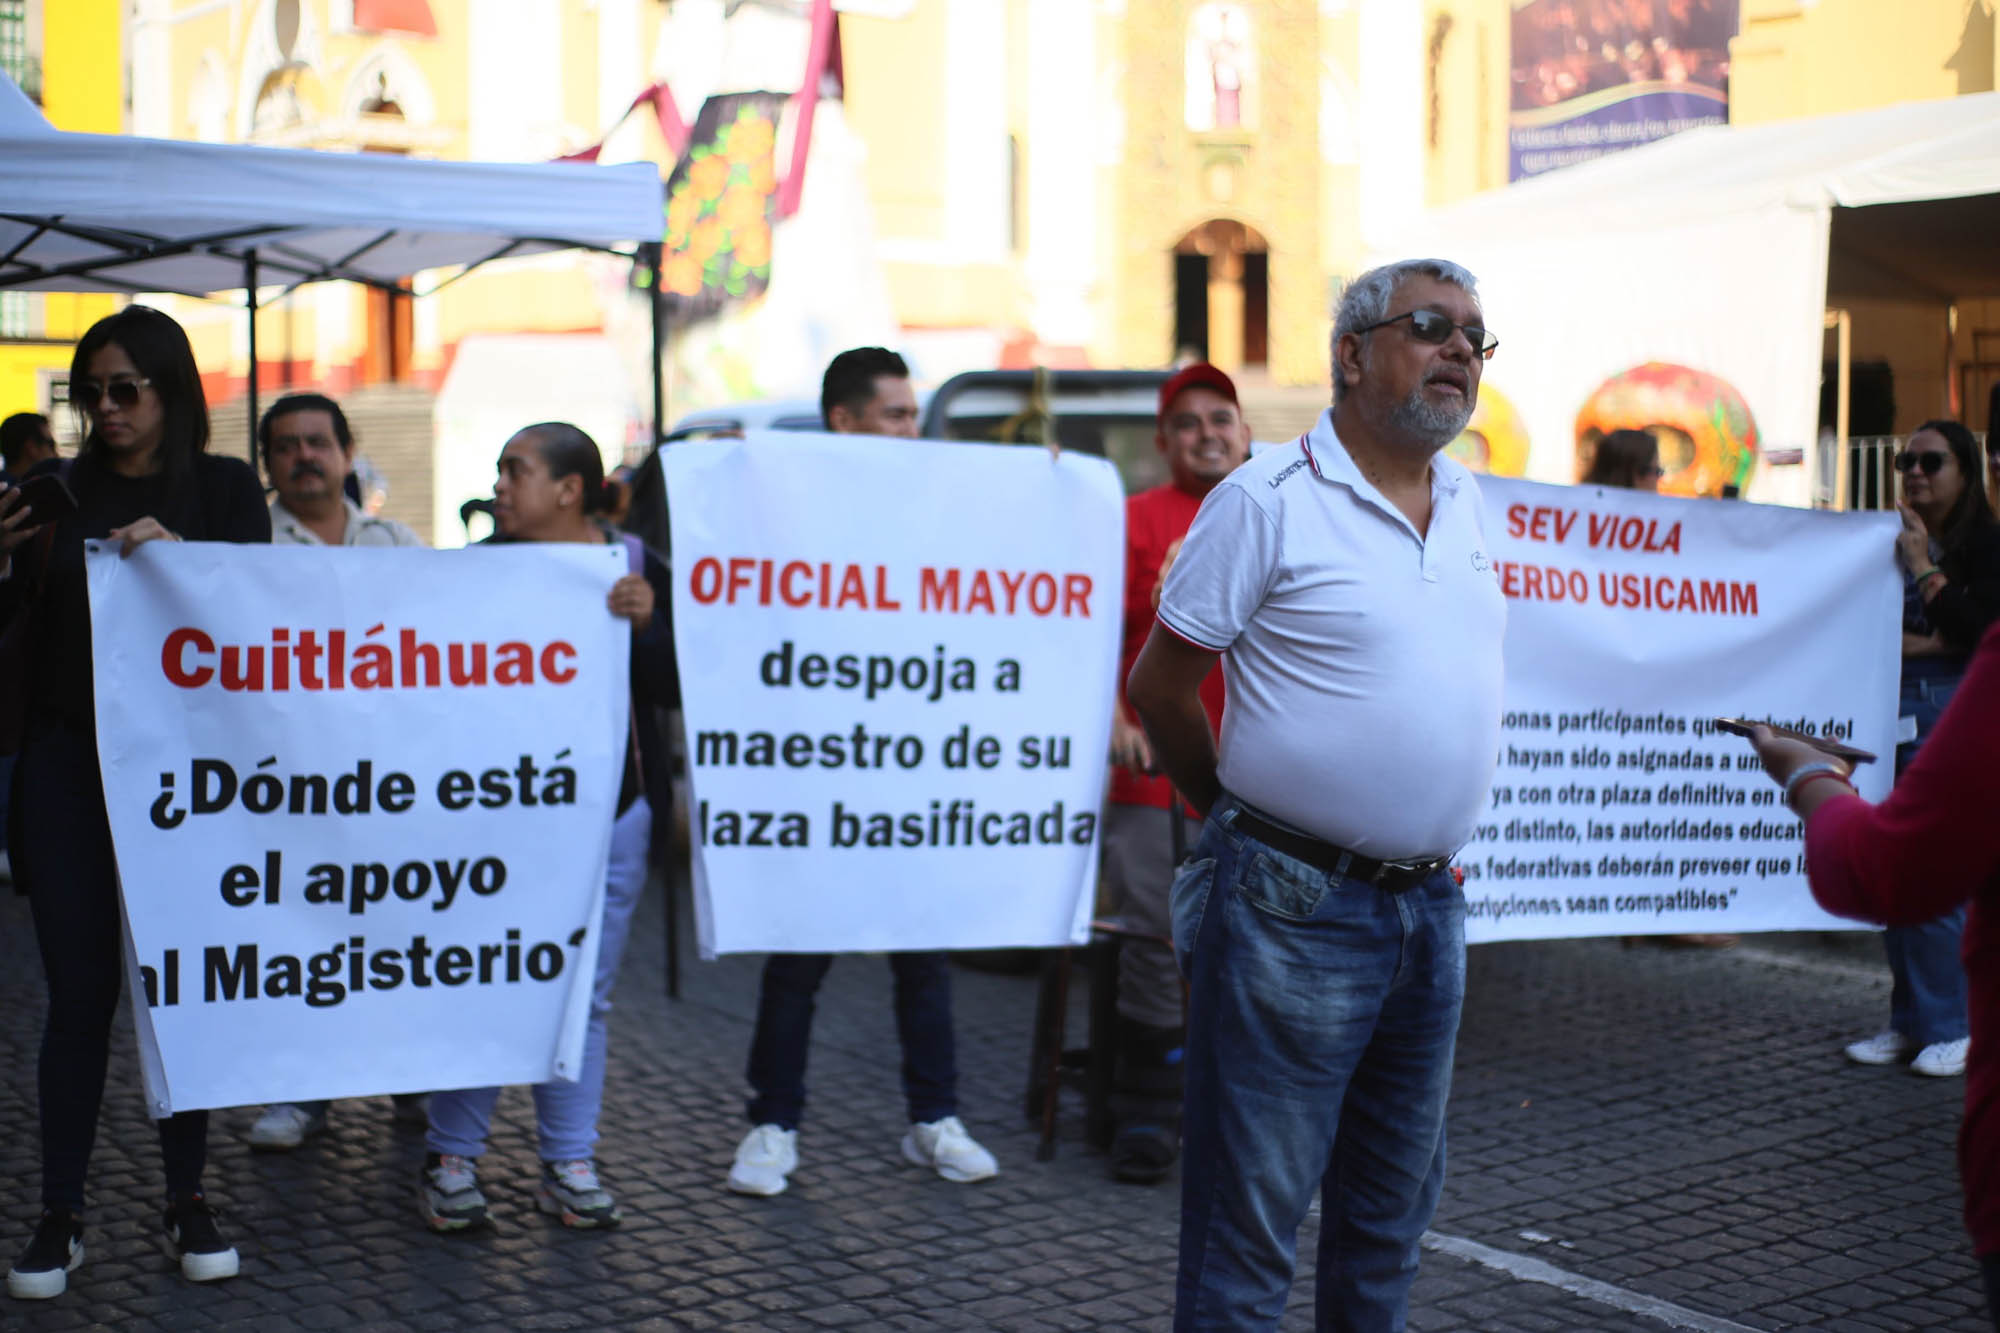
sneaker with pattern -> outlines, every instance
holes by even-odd
[[[537,1206],[543,1212],[558,1216],[566,1227],[581,1229],[601,1229],[618,1226],[621,1215],[610,1193],[602,1187],[592,1161],[588,1159],[543,1162],[537,1197]]]
[[[456,1155],[427,1153],[420,1173],[419,1190],[420,1209],[426,1223],[435,1232],[451,1232],[482,1225],[488,1221],[487,1201],[477,1186],[476,1160]]]

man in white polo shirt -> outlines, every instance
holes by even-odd
[[[1422,1235],[1439,1200],[1444,1168],[1444,1115],[1464,984],[1464,899],[1447,866],[1484,807],[1499,745],[1505,610],[1484,539],[1480,494],[1467,469],[1438,452],[1465,427],[1493,341],[1485,329],[1472,275],[1444,261],[1421,259],[1373,270],[1346,290],[1332,339],[1334,404],[1306,437],[1255,456],[1208,494],[1166,582],[1156,622],[1127,687],[1164,769],[1207,822],[1173,892],[1174,942],[1190,986],[1176,1330],[1276,1328],[1293,1277],[1297,1231],[1318,1188],[1322,1203],[1315,1327],[1359,1333],[1402,1329]],[[1219,754],[1197,691],[1219,652],[1228,691]]]

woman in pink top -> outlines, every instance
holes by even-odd
[[[2000,958],[2000,822],[1992,818],[1991,801],[2000,764],[2000,626],[1985,633],[1938,725],[1882,803],[1870,806],[1846,781],[1847,767],[1803,742],[1779,738],[1760,726],[1753,741],[1768,773],[1785,787],[1786,802],[1804,819],[1808,879],[1815,899],[1831,913],[1890,926],[1928,921],[1969,902],[1962,953],[1969,986],[1970,1037],[1965,1112],[1958,1145],[1966,1224],[1979,1258],[1996,1329],[2000,1329],[2000,1028]]]

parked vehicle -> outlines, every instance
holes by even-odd
[[[1039,370],[972,371],[957,375],[919,398],[922,438],[997,443],[1046,444],[1050,438],[1066,450],[1109,458],[1117,466],[1127,493],[1163,482],[1166,472],[1154,444],[1158,392],[1168,370]],[[674,424],[661,448],[685,441],[732,437],[751,430],[816,431],[823,428],[816,399],[772,399],[725,405],[688,414]],[[657,450],[633,472],[631,506],[625,526],[660,551],[670,549],[663,469]]]
[[[1159,484],[1167,475],[1155,445],[1158,391],[1169,370],[1025,370],[968,371],[948,380],[932,392],[922,417],[920,433],[930,439],[1042,444],[1052,437],[1063,449],[1108,458],[1118,467],[1127,493]]]
[[[818,431],[823,429],[819,402],[809,399],[771,399],[732,404],[688,414],[675,423],[664,439],[665,445],[682,441],[733,437],[754,429],[793,431]]]

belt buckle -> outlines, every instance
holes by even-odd
[[[1400,893],[1420,884],[1443,863],[1437,857],[1420,861],[1383,861],[1377,878],[1378,885],[1393,872],[1396,877],[1405,881],[1401,886],[1391,891]]]

